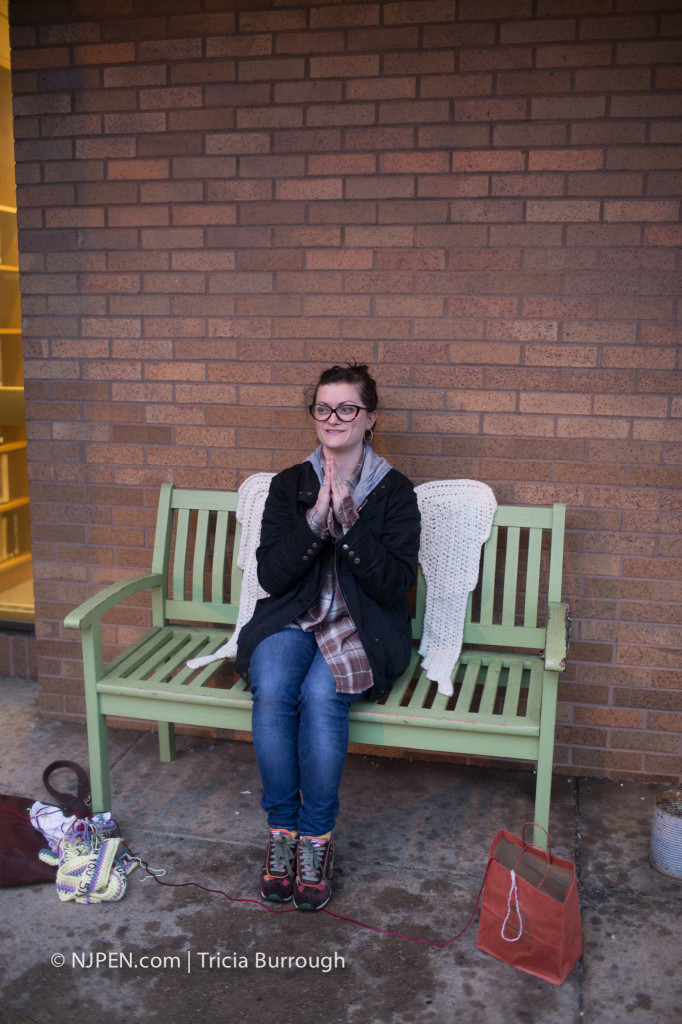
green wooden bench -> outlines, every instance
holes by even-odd
[[[251,727],[251,699],[245,681],[218,672],[222,661],[193,672],[185,663],[189,658],[215,651],[226,641],[237,619],[242,575],[237,563],[241,527],[236,521],[237,493],[183,490],[164,483],[160,495],[151,573],[113,584],[72,611],[64,625],[81,630],[93,809],[111,809],[106,716],[158,722],[162,761],[174,759],[174,723],[249,732]],[[350,713],[350,740],[355,743],[537,762],[534,820],[548,829],[558,674],[566,668],[568,607],[561,599],[565,505],[548,508],[501,506],[496,511],[492,533],[484,548],[480,584],[469,601],[464,631],[464,647],[453,676],[454,695],[442,696],[421,671],[416,643],[409,667],[380,703],[356,702]],[[105,665],[102,638],[102,617],[123,601],[145,591],[151,592],[152,629]],[[421,636],[426,588],[419,572],[412,632],[416,642]]]

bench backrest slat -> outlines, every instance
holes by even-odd
[[[211,602],[215,603],[224,599],[224,589],[222,583],[225,577],[229,522],[229,511],[219,511],[216,517],[211,580]]]
[[[507,538],[506,559],[504,577],[502,616],[502,624],[510,626],[515,625],[518,582],[519,546],[520,542],[520,527],[512,526],[507,529]]]
[[[541,565],[542,539],[542,530],[533,527],[529,530],[528,547],[528,554],[526,568],[526,574],[527,584],[525,593],[524,612],[524,625],[528,626],[537,623]]]

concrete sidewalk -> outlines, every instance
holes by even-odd
[[[0,1020],[5,1024],[62,1024],[91,1019],[113,1024],[255,1022],[345,1021],[354,1024],[505,1024],[516,1022],[551,1024],[678,1024],[682,1019],[682,980],[678,963],[682,938],[682,882],[662,877],[647,864],[654,786],[555,777],[551,821],[554,852],[576,862],[582,903],[585,956],[560,988],[509,967],[476,949],[477,919],[463,937],[441,947],[382,934],[327,913],[269,912],[252,902],[230,902],[224,895],[190,886],[170,888],[134,870],[122,902],[89,906],[61,902],[50,885],[5,889],[0,893]],[[517,833],[532,811],[533,778],[530,773],[350,755],[342,788],[342,809],[336,832],[338,866],[330,912],[380,928],[435,942],[455,936],[468,922],[484,875],[489,844],[500,826]],[[111,730],[113,812],[128,846],[173,884],[193,882],[235,897],[258,900],[257,882],[265,839],[258,774],[251,744],[178,737],[179,756],[171,766],[159,763],[155,736],[142,732]],[[0,679],[0,792],[47,800],[41,772],[54,759],[72,759],[87,767],[86,728],[40,716],[35,683]]]

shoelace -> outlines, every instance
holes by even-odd
[[[298,873],[301,883],[309,885],[316,885],[321,881],[322,863],[328,840],[321,840],[316,844],[307,837],[300,841],[298,849]]]
[[[282,833],[276,836],[273,835],[270,847],[270,856],[268,866],[268,870],[270,874],[275,874],[280,873],[284,870],[288,874],[293,874],[293,854],[296,844],[294,840],[287,839]]]

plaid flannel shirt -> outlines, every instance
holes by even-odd
[[[338,583],[334,550],[330,550],[325,556],[328,560],[323,584],[316,604],[296,620],[296,624],[305,631],[314,631],[318,646],[335,678],[337,692],[354,694],[363,692],[371,687],[373,683],[370,665]],[[351,479],[347,481],[351,493],[342,503],[337,516],[331,505],[326,518],[319,515],[314,507],[308,510],[307,521],[312,530],[322,539],[330,535],[335,539],[344,535],[358,519],[358,514],[354,506],[352,494],[361,476],[362,461]]]

